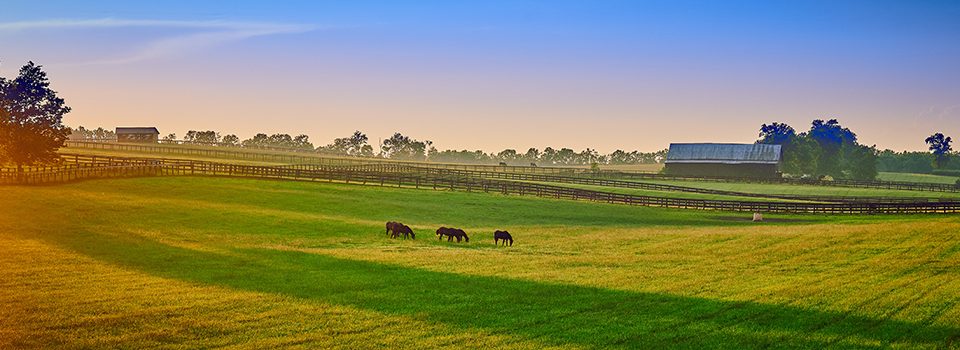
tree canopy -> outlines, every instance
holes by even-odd
[[[829,176],[836,178],[873,179],[877,176],[877,152],[874,148],[858,144],[856,134],[849,129],[841,126],[838,120],[834,119],[827,120],[817,119],[812,122],[810,131],[798,134],[790,125],[777,122],[761,125],[758,143],[782,145],[783,172],[794,175]]]
[[[934,156],[934,167],[941,170],[949,160],[949,155],[952,150],[952,146],[951,145],[952,141],[951,137],[948,137],[941,133],[935,133],[924,140],[929,145],[929,149]]]
[[[0,161],[16,164],[21,171],[23,166],[53,161],[59,158],[57,150],[62,147],[70,132],[62,123],[63,116],[71,110],[50,86],[49,78],[39,65],[30,62],[21,68],[17,77],[12,80],[0,78]]]

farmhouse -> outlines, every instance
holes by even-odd
[[[154,127],[117,127],[115,131],[118,142],[154,143],[158,142],[159,133],[158,129]]]
[[[775,178],[780,176],[779,167],[781,160],[781,145],[755,144],[697,143],[671,143],[665,163],[665,172],[671,175],[692,176],[725,177]]]

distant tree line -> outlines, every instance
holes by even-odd
[[[248,139],[240,140],[236,135],[230,134],[222,136],[220,132],[209,130],[203,131],[189,130],[182,139],[178,139],[176,134],[172,133],[161,138],[161,143],[170,143],[269,149],[290,149],[302,151],[312,151],[335,155],[363,157],[378,157],[399,160],[486,164],[505,163],[513,165],[527,165],[531,164],[550,165],[634,164],[653,164],[662,163],[666,156],[666,149],[655,152],[647,152],[617,150],[609,154],[601,154],[594,149],[587,148],[579,152],[569,148],[559,148],[547,147],[542,150],[530,147],[526,152],[521,153],[514,149],[507,149],[494,153],[487,153],[481,150],[438,150],[430,140],[418,140],[397,132],[381,142],[377,151],[369,142],[368,136],[358,130],[346,137],[334,139],[332,143],[324,146],[315,147],[307,135],[302,134],[295,136],[279,133],[270,135],[259,133]],[[73,137],[90,140],[112,140],[117,139],[112,131],[101,129],[89,130],[81,126],[74,130]]]
[[[874,146],[867,146],[858,143],[857,135],[849,129],[841,126],[836,119],[825,120],[818,119],[813,121],[808,131],[797,133],[795,129],[787,124],[775,122],[761,125],[758,143],[782,145],[783,155],[782,171],[788,175],[860,179],[874,179],[878,172],[950,173],[949,169],[960,169],[960,162],[951,160],[958,156],[952,153],[951,139],[938,132],[924,140],[929,146],[930,152],[896,152],[888,149],[881,151]]]
[[[928,146],[929,152],[908,151],[896,152],[888,149],[878,152],[878,170],[886,172],[917,173],[926,174],[936,174],[960,177],[960,156],[952,150],[952,138],[940,133],[936,133],[925,139]]]
[[[528,165],[568,165],[653,164],[661,163],[666,159],[667,151],[646,152],[617,150],[608,154],[601,154],[594,149],[588,148],[578,151],[568,148],[530,148],[523,153],[511,148],[489,154],[481,150],[438,150],[430,140],[419,140],[397,132],[381,142],[377,151],[369,142],[368,136],[359,131],[345,137],[335,139],[329,145],[315,146],[305,134],[294,136],[282,133],[271,134],[259,133],[244,141],[232,134],[221,136],[221,132],[189,130],[180,141],[173,133],[162,138],[161,142],[266,149],[287,149],[357,157],[376,157],[400,160],[427,161],[456,163]],[[956,176],[960,173],[960,156],[952,152],[951,138],[937,132],[925,140],[931,152],[896,152],[888,149],[881,151],[875,147],[859,144],[856,133],[844,127],[835,119],[826,120],[817,119],[812,122],[809,130],[799,133],[788,124],[776,122],[761,125],[758,143],[783,145],[782,171],[789,176],[799,176],[862,179],[874,179],[879,172],[937,173]],[[74,137],[92,140],[114,140],[115,136],[112,131],[102,128],[88,129],[81,126],[72,131]]]
[[[84,126],[80,126],[76,129],[69,129],[68,127],[70,138],[73,139],[88,140],[103,141],[116,140],[117,138],[115,133],[113,130],[109,130],[99,127],[97,129],[89,130],[83,127]]]

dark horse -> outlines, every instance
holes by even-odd
[[[511,247],[513,243],[513,239],[509,232],[497,230],[494,233],[495,240],[495,244],[499,245],[499,241],[502,240],[504,245],[506,245],[509,240],[509,244]]]
[[[396,238],[402,235],[405,240],[408,236],[412,239],[415,239],[415,234],[410,227],[401,223],[391,221],[386,223],[386,232],[391,235],[391,238]]]
[[[397,222],[389,221],[387,222],[386,223],[386,234],[389,235],[390,235],[391,232],[398,223]]]
[[[457,239],[457,242],[461,242],[461,238],[465,240],[465,242],[469,242],[469,238],[465,232],[462,229],[441,227],[435,231],[441,241],[443,236],[447,236],[448,242],[452,241],[453,237]]]

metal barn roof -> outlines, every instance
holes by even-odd
[[[158,128],[154,127],[117,127],[115,131],[116,134],[159,134]]]
[[[778,164],[781,159],[781,145],[757,144],[700,143],[671,143],[665,163],[704,163],[727,164]]]

